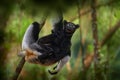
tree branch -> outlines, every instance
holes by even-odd
[[[112,37],[115,33],[120,27],[120,21],[119,21],[114,25],[116,26],[114,26],[108,30],[108,31],[104,37],[100,44],[100,47],[103,47],[107,42],[111,37],[112,39]]]
[[[78,17],[78,15],[76,16],[71,18],[70,20],[71,22],[78,18],[79,18],[79,16],[82,16],[87,14],[93,10],[91,9],[89,9],[83,12],[80,12]],[[100,4],[95,6],[96,9],[101,7],[102,6],[110,5],[116,2],[114,1],[116,0],[111,0],[111,1],[104,4]]]
[[[102,40],[100,44],[100,48],[101,48],[106,44],[108,40],[110,40],[115,33],[120,27],[120,21],[119,21],[110,29],[109,29],[105,35],[105,36]],[[88,69],[90,65],[93,60],[93,54],[89,55],[88,57],[88,55],[86,56],[84,64],[85,64],[85,68]],[[89,66],[88,67],[88,65],[89,65]]]
[[[100,69],[99,64],[99,53],[98,49],[99,51],[98,38],[98,33],[97,20],[97,16],[96,7],[95,7],[97,3],[97,0],[92,0],[91,5],[91,9],[92,9],[91,13],[92,23],[92,28],[93,38],[94,52],[94,59],[93,57],[94,63],[94,68],[95,76],[95,80],[103,80],[103,78],[100,71],[98,70]]]
[[[17,67],[14,75],[12,80],[17,80],[18,77],[24,65],[25,61],[25,57],[23,57],[20,61]]]

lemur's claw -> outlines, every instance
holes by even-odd
[[[57,71],[53,72],[49,70],[47,71],[52,75],[54,75],[58,73]]]
[[[57,68],[57,64],[54,68],[53,66],[53,70],[55,70]]]

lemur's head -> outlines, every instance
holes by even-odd
[[[63,23],[64,23],[64,31],[69,34],[71,34],[75,32],[75,30],[79,27],[78,23],[77,25],[71,22],[67,22],[65,19]]]

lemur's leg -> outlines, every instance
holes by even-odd
[[[68,54],[67,56],[66,56],[60,60],[57,66],[56,67],[55,69],[54,67],[55,71],[52,71],[48,70],[50,74],[53,74],[51,75],[58,73],[67,62],[69,61],[70,57]]]
[[[39,38],[37,42],[36,43],[41,46],[44,50],[46,52],[49,54],[49,53],[54,52],[53,47],[52,49],[54,38],[55,40],[55,36],[54,36],[52,34]]]
[[[21,50],[20,54],[17,55],[24,56],[25,56],[27,51],[28,51],[29,49],[31,53],[32,49],[31,51],[30,49],[30,45],[31,45],[37,41],[38,40],[38,36],[41,29],[44,24],[44,21],[42,24],[36,23],[38,22],[33,22],[27,29],[24,35],[22,42],[22,52]]]
[[[54,36],[51,34],[46,36],[45,36],[38,39],[37,43],[40,44],[52,44],[50,43],[54,40]]]

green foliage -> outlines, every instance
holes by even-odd
[[[95,79],[94,74],[95,76],[94,69],[94,64],[92,63],[90,67],[88,69],[87,68],[85,74],[82,70],[81,56],[79,57],[81,45],[81,43],[80,43],[83,38],[84,48],[84,55],[93,54],[94,47],[93,42],[94,44],[91,24],[91,14],[89,13],[80,17],[80,26],[81,28],[76,31],[73,36],[72,39],[72,45],[71,49],[72,57],[69,66],[68,65],[63,68],[57,75],[53,76],[49,75],[47,71],[49,67],[44,67],[44,66],[27,63],[25,64],[22,72],[19,78],[19,80],[70,80],[84,80],[83,77],[87,80],[93,80]],[[23,36],[28,26],[34,21],[40,21],[41,17],[46,11],[48,6],[44,7],[44,4],[42,7],[38,5],[34,5],[38,3],[33,2],[32,4],[33,0],[29,0],[32,2],[28,2],[28,0],[22,0],[21,4],[16,3],[13,7],[12,5],[8,4],[8,6],[12,6],[10,9],[10,12],[9,18],[7,14],[8,21],[7,19],[6,23],[7,25],[5,29],[5,32],[0,30],[0,38],[2,35],[1,42],[5,40],[4,46],[9,50],[7,53],[5,63],[5,70],[4,71],[8,80],[13,76],[15,68],[19,62],[20,58],[17,55],[21,48],[20,47]],[[115,34],[111,37],[103,47],[99,50],[100,54],[100,59],[99,70],[98,70],[102,75],[102,79],[107,80],[119,80],[120,70],[120,42],[120,38],[119,33],[120,35],[120,29],[118,29]],[[114,4],[102,6],[99,8],[97,8],[97,20],[99,44],[102,41],[109,29],[113,28],[116,23],[120,20],[120,5],[119,7],[120,2],[119,0],[115,0]],[[77,10],[76,6],[71,6],[73,7],[68,8],[61,5],[64,5],[68,3],[66,3],[62,4],[62,2],[62,1],[58,0],[56,1],[60,1],[59,6],[65,7],[67,10],[64,16],[65,19],[69,20],[73,17],[77,15]],[[40,33],[40,37],[51,33],[51,26],[48,18],[45,25]],[[81,7],[83,12],[89,9],[91,0],[87,1],[88,0],[85,0],[85,4]],[[98,0],[98,4],[102,4],[111,1],[109,0]],[[0,7],[0,13],[4,14],[1,12],[8,9]],[[81,40],[80,35],[80,29],[82,30],[82,36]],[[74,22],[74,23],[78,23],[78,17]],[[73,1],[73,5],[75,4],[75,1]],[[58,5],[56,4],[57,5],[52,5],[55,7]],[[77,59],[81,59],[78,62]],[[74,66],[78,65],[77,66],[77,67]],[[70,66],[71,70],[69,68]],[[69,3],[68,6],[70,5]]]
[[[17,8],[16,7],[15,12],[14,11],[12,15],[11,15],[7,24],[8,24],[8,26],[6,30],[6,33],[9,35],[7,35],[9,39],[10,37],[10,40],[13,40],[18,39],[15,41],[21,41],[25,31],[29,25],[30,24],[32,23],[32,19],[29,17],[30,16],[23,13],[25,12],[20,12],[19,8]]]

